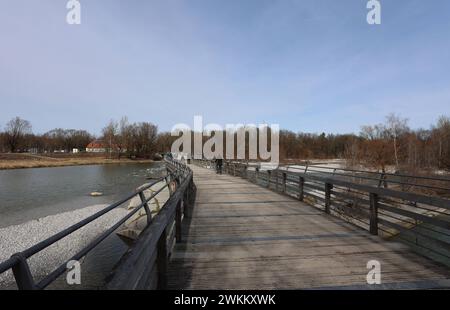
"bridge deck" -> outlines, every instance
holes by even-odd
[[[236,177],[215,174],[212,170],[191,166],[197,188],[197,199],[192,218],[183,228],[183,242],[177,244],[169,265],[169,275],[168,284],[170,289],[291,289],[336,287],[341,288],[367,288],[366,276],[368,272],[366,265],[369,260],[378,260],[381,264],[381,280],[384,288],[427,288],[439,286],[450,287],[450,275],[447,269],[411,252],[406,246],[398,243],[388,242],[365,231],[287,196],[279,194]]]

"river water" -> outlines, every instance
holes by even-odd
[[[148,178],[161,176],[165,172],[164,163],[134,164],[118,164],[22,169],[0,171],[0,228],[23,223],[32,220],[93,205],[110,204],[123,197],[145,182],[149,182]],[[80,288],[99,288],[104,282],[104,278],[128,248],[126,244],[114,234],[105,240],[84,259],[83,266],[83,274],[88,276]],[[62,279],[54,284],[51,288],[68,288]],[[99,197],[91,197],[90,193],[94,191],[104,193]]]
[[[145,178],[161,173],[162,163],[152,163],[150,164],[118,164],[41,168],[0,170],[0,228],[21,223],[34,219],[97,204],[111,203],[129,193],[140,185],[149,181]],[[101,192],[105,195],[99,197],[91,197],[90,193],[95,191]]]

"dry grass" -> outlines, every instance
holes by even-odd
[[[0,170],[9,169],[34,168],[49,167],[59,167],[68,166],[110,164],[129,163],[146,163],[153,162],[150,160],[134,160],[123,158],[125,159],[111,159],[100,156],[93,156],[89,157],[83,156],[67,156],[58,158],[52,157],[28,154],[0,154]]]

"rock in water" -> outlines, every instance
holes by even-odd
[[[147,225],[147,215],[144,208],[142,208],[134,214],[130,219],[128,219],[117,233],[121,237],[130,240],[136,240],[140,234],[145,228]],[[150,197],[156,192],[163,188],[159,193],[148,202],[149,207],[154,217],[164,205],[169,198],[170,197],[170,193],[164,180],[157,183],[149,189],[145,190],[143,193],[146,198]],[[141,205],[141,201],[139,196],[136,196],[131,199],[127,208],[128,211],[131,212],[137,207]],[[144,187],[149,184],[148,182],[137,189]]]
[[[90,196],[95,197],[101,196],[104,194],[100,192],[92,192],[91,191]]]

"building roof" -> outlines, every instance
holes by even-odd
[[[99,140],[96,140],[91,142],[85,147],[88,148],[95,149],[102,148],[106,148],[107,146],[103,141]]]

